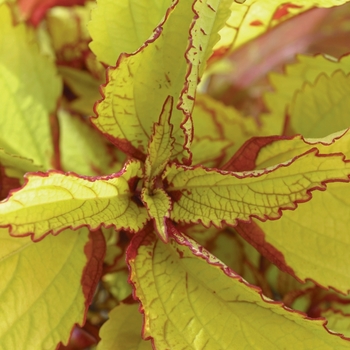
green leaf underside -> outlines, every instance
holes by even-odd
[[[61,88],[61,83],[56,73],[53,63],[46,57],[40,54],[38,49],[32,40],[24,24],[14,26],[10,11],[5,3],[0,8],[0,30],[1,34],[0,41],[0,116],[1,128],[0,147],[4,148],[7,152],[31,159],[38,165],[42,165],[46,168],[51,167],[53,152],[49,115],[54,112]],[[23,55],[25,51],[25,62]]]
[[[293,211],[285,211],[280,219],[275,221],[255,222],[264,233],[264,238],[266,242],[272,245],[283,254],[285,261],[281,264],[286,264],[292,268],[296,276],[301,280],[311,279],[323,287],[332,287],[343,293],[347,293],[350,289],[350,258],[348,253],[350,242],[349,237],[350,197],[350,188],[348,183],[327,183],[327,190],[323,192],[314,191],[312,200],[299,206]],[[320,139],[305,139],[300,136],[296,136],[289,140],[277,140],[260,149],[255,165],[260,168],[283,162],[313,148],[317,148],[321,154],[344,153],[348,160],[350,156],[350,130],[345,130]]]
[[[102,327],[100,333],[101,341],[98,345],[97,350],[152,350],[152,344],[148,341],[144,341],[141,336],[142,324],[142,317],[138,310],[140,305],[134,304],[130,305],[126,304],[120,304],[109,313],[109,319]]]
[[[169,217],[171,210],[171,200],[165,191],[160,188],[158,188],[150,192],[146,189],[143,189],[141,198],[146,207],[150,217],[154,220],[154,227],[156,231],[159,236],[164,242],[168,242],[168,237],[166,225],[166,221]]]
[[[140,163],[136,161],[129,161],[121,172],[107,177],[82,177],[72,174],[63,174],[54,171],[37,175],[33,174],[27,175],[27,184],[19,191],[12,193],[8,199],[0,204],[0,226],[11,226],[11,235],[25,235],[31,233],[34,239],[38,240],[48,233],[56,234],[66,228],[77,228],[84,225],[94,230],[102,225],[109,226],[113,225],[116,229],[127,228],[133,231],[137,231],[142,228],[148,219],[146,209],[139,206],[132,200],[128,180],[142,175]]]
[[[150,182],[155,181],[155,178],[160,175],[163,171],[171,156],[174,140],[172,136],[172,131],[173,127],[170,122],[171,114],[173,107],[173,98],[169,96],[166,100],[159,118],[159,122],[154,124],[154,131],[150,141],[148,155],[145,162],[145,169],[146,185],[153,187]]]
[[[131,268],[131,280],[135,289],[135,294],[141,303],[144,315],[143,338],[152,337],[156,349],[207,349],[213,350],[237,348],[268,349],[321,349],[348,348],[348,344],[339,337],[328,333],[323,326],[324,321],[307,319],[304,315],[286,308],[280,303],[274,302],[261,295],[258,288],[247,284],[237,275],[204,249],[173,229],[174,240],[165,245],[151,234],[135,236],[128,253],[128,262]]]
[[[211,170],[199,167],[195,168],[188,168],[170,164],[165,173],[166,179],[169,184],[167,191],[174,202],[170,218],[176,221],[185,222],[196,222],[200,221],[207,226],[211,224],[220,226],[224,223],[234,225],[237,219],[248,221],[251,216],[262,220],[279,218],[282,214],[281,209],[294,209],[297,203],[306,201],[311,198],[310,191],[316,190],[324,190],[326,187],[325,183],[331,181],[340,181],[347,182],[350,169],[350,164],[344,160],[342,155],[321,155],[314,149],[291,160],[267,169],[240,173],[236,172],[227,172]]]
[[[265,103],[270,113],[264,115],[263,120],[266,127],[271,130],[271,134],[281,134],[284,126],[284,119],[280,116],[284,116],[290,105],[293,100],[293,96],[300,90],[302,90],[305,84],[309,84],[314,85],[321,74],[331,77],[335,72],[339,70],[346,74],[350,74],[350,55],[346,55],[338,61],[334,59],[320,55],[312,57],[308,56],[298,55],[296,63],[286,66],[284,75],[274,73],[270,75],[270,81],[274,88],[275,92],[267,92],[264,96]],[[298,130],[303,125],[297,120],[293,125],[295,133],[301,133],[304,129]],[[313,137],[314,135],[306,135],[306,137]],[[315,110],[316,116],[318,115],[318,111]],[[315,135],[318,137],[325,135]],[[330,129],[328,133],[332,132]]]
[[[55,349],[59,342],[67,343],[71,331],[75,323],[82,324],[85,317],[85,299],[82,288],[81,279],[87,260],[84,252],[84,248],[88,241],[89,232],[85,229],[74,232],[69,230],[56,237],[50,236],[42,241],[34,243],[29,237],[21,238],[10,237],[6,229],[0,229],[1,248],[0,267],[1,280],[0,293],[2,301],[0,311],[0,350]]]

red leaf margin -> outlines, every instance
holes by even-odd
[[[264,296],[260,287],[251,284],[246,281],[239,275],[220,261],[202,246],[195,247],[191,241],[186,235],[179,231],[172,221],[168,219],[167,221],[169,238],[174,240],[178,244],[189,248],[193,255],[206,261],[210,265],[217,266],[229,278],[235,279],[260,295],[263,302],[279,306],[288,312],[300,315],[306,320],[314,321],[315,320],[322,320],[323,322],[322,326],[327,332],[333,336],[336,336],[346,341],[350,341],[350,339],[339,333],[336,333],[330,330],[326,326],[328,321],[323,317],[312,318],[300,311],[291,309],[283,304],[283,302],[271,300]],[[135,300],[139,302],[139,310],[143,317],[142,338],[145,340],[150,340],[154,349],[155,349],[154,340],[152,337],[144,337],[145,314],[141,300],[138,298],[135,283],[131,281],[131,273],[132,269],[129,261],[134,260],[137,256],[139,247],[142,246],[152,245],[157,239],[150,225],[141,231],[136,235],[134,235],[126,252],[126,258],[129,269],[129,283],[132,285],[133,291],[132,295]]]

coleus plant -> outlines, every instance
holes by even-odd
[[[65,1],[0,2],[0,96],[2,134],[0,138],[1,188],[0,219],[1,231],[0,266],[1,270],[0,349],[82,349],[96,344],[98,350],[121,349],[316,349],[349,349],[350,303],[350,268],[348,224],[349,219],[350,132],[348,128],[350,55],[335,59],[323,56],[299,56],[297,62],[288,66],[283,74],[270,76],[274,90],[263,95],[266,109],[258,118],[244,117],[239,110],[223,104],[209,95],[211,79],[221,72],[227,73],[227,58],[274,27],[279,27],[315,7],[330,8],[347,2],[332,0],[297,0],[287,4],[279,0],[216,1],[193,0],[121,1],[99,0],[97,4],[82,1],[72,2],[84,6],[69,8],[50,6],[67,5]],[[86,120],[95,101],[95,115]],[[92,20],[86,29],[92,7]]]

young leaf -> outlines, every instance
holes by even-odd
[[[0,105],[0,118],[1,128],[0,147],[4,148],[7,152],[31,159],[38,165],[43,165],[45,169],[52,168],[53,150],[49,115],[55,111],[56,105],[61,89],[61,84],[53,64],[48,58],[40,54],[38,49],[33,42],[24,24],[14,26],[10,10],[7,5],[3,3],[0,7]],[[25,51],[25,63],[23,55]]]
[[[145,231],[134,237],[127,253],[128,262],[131,269],[131,280],[135,290],[135,296],[140,300],[144,314],[143,337],[153,339],[154,347],[158,349],[217,349],[246,348],[277,349],[288,348],[292,343],[294,348],[303,349],[319,348],[326,349],[347,349],[349,344],[338,336],[328,333],[324,327],[324,320],[309,320],[305,315],[286,308],[280,303],[271,301],[262,295],[259,288],[251,286],[203,248],[177,231],[174,227],[169,226],[173,236],[168,245],[164,244],[149,232]]]
[[[32,349],[55,349],[60,342],[67,343],[74,324],[84,325],[86,313],[102,271],[102,265],[105,248],[103,237],[97,232],[91,235],[85,228],[75,232],[68,230],[56,237],[50,236],[42,241],[34,243],[29,237],[21,238],[10,237],[6,229],[0,229],[0,236],[1,247],[0,260],[1,286],[0,331],[0,350],[15,349],[21,350]]]
[[[100,334],[101,340],[96,350],[152,350],[152,346],[150,342],[146,342],[141,338],[142,324],[142,317],[138,310],[140,306],[137,304],[120,304],[109,313],[109,319],[101,328]]]
[[[97,6],[92,12],[92,19],[88,27],[90,33],[93,40],[90,44],[90,48],[95,54],[99,60],[111,66],[115,65],[120,54],[125,52],[130,53],[135,51],[151,36],[153,31],[161,21],[172,2],[171,0],[121,0],[117,2],[110,0],[99,0]]]
[[[327,323],[326,326],[330,331],[335,332],[342,334],[347,337],[350,338],[350,315],[348,314],[343,314],[342,311],[329,309],[329,310],[322,312],[321,315],[327,319]]]
[[[302,89],[294,95],[294,99],[290,106],[288,113],[290,120],[290,127],[294,130],[306,137],[323,137],[332,133],[350,126],[348,115],[350,107],[350,74],[346,75],[343,71],[339,70],[328,76],[323,74],[318,77],[313,85],[309,84],[305,84]]]
[[[201,167],[189,168],[178,166],[173,164],[168,166],[164,175],[168,184],[167,192],[173,200],[173,207],[170,217],[176,221],[189,223],[201,222],[207,226],[211,224],[219,226],[225,223],[233,226],[238,219],[248,221],[251,216],[263,220],[280,218],[283,209],[295,209],[298,203],[307,201],[312,198],[310,192],[316,190],[325,190],[327,182],[336,181],[349,182],[350,164],[344,160],[342,155],[320,155],[316,148],[283,163],[263,170],[249,171],[240,173],[236,172],[229,172],[206,169]]]
[[[173,108],[173,98],[169,95],[165,102],[161,113],[159,117],[159,122],[154,124],[154,130],[150,142],[148,155],[145,162],[145,185],[152,187],[151,182],[154,182],[156,178],[162,173],[171,156],[173,147],[174,139],[172,136],[173,127],[170,121]]]
[[[159,188],[154,189],[152,192],[149,192],[147,188],[144,188],[141,195],[142,200],[146,207],[150,217],[154,220],[154,226],[155,230],[159,236],[164,242],[168,242],[168,236],[166,224],[166,221],[169,217],[172,206],[171,200],[167,194],[163,189]]]
[[[53,171],[47,173],[31,174],[26,175],[27,181],[23,188],[11,194],[6,201],[0,203],[0,226],[10,226],[11,234],[20,236],[32,234],[34,240],[38,240],[49,233],[56,234],[67,228],[75,229],[82,226],[87,226],[91,229],[96,229],[102,225],[109,226],[113,225],[117,229],[124,228],[133,231],[137,231],[142,228],[148,219],[146,209],[137,205],[132,199],[128,181],[141,176],[141,165],[135,161],[129,161],[120,173],[103,177],[84,177],[73,174],[64,174]]]

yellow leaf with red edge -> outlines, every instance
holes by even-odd
[[[335,181],[348,182],[350,173],[350,163],[344,160],[344,156],[338,154],[325,156],[318,154],[317,149],[312,149],[307,152],[285,162],[266,169],[242,172],[232,172],[208,169],[201,167],[184,167],[173,164],[168,166],[164,174],[168,184],[167,192],[173,200],[173,208],[169,217],[176,221],[188,223],[202,222],[205,226],[212,224],[219,226],[224,224],[235,225],[238,219],[248,221],[253,217],[263,220],[280,218],[284,209],[295,209],[298,203],[308,201],[311,197],[311,191],[326,189],[326,183]]]
[[[103,237],[97,233],[91,234],[85,228],[75,232],[68,230],[56,237],[50,236],[39,242],[34,242],[28,237],[20,238],[10,237],[6,229],[0,229],[1,250],[0,255],[0,269],[1,277],[0,292],[1,296],[0,321],[0,350],[55,349],[60,342],[67,344],[71,332],[75,324],[83,325],[89,304],[91,303],[94,292],[102,271],[102,265],[105,248]]]
[[[141,336],[142,326],[142,315],[138,312],[139,306],[138,304],[120,304],[109,313],[109,318],[105,324],[101,328],[100,334],[101,340],[96,350],[151,350],[152,348],[150,341],[144,341]]]
[[[49,115],[54,113],[61,89],[61,82],[57,75],[54,65],[47,57],[41,55],[33,40],[30,30],[23,23],[15,26],[8,6],[4,3],[0,8],[0,116],[1,129],[0,146],[10,153],[19,155],[33,160],[36,165],[43,165],[46,169],[51,168],[54,155]]]
[[[175,139],[173,158],[189,164],[191,155],[188,149],[190,145],[192,136],[192,125],[190,116],[195,98],[195,91],[207,59],[211,52],[213,46],[218,39],[217,32],[229,14],[227,1],[217,3],[194,1],[176,1],[169,7],[163,20],[156,28],[149,39],[133,54],[123,54],[119,57],[116,67],[109,69],[107,85],[102,89],[104,99],[97,104],[96,109],[97,117],[93,119],[93,123],[117,146],[132,157],[144,160],[147,152],[148,141],[152,133],[153,124],[157,121],[163,106],[163,101],[171,95],[177,108],[173,107],[171,122],[174,126],[173,135]]]
[[[131,161],[125,165],[122,172],[103,177],[86,177],[73,174],[63,174],[56,171],[27,175],[25,185],[19,190],[14,192],[4,201],[0,205],[0,226],[10,226],[12,235],[22,236],[30,233],[36,241],[49,233],[56,234],[67,228],[78,228],[82,226],[87,226],[92,229],[98,228],[102,225],[107,226],[113,226],[117,229],[127,228],[132,231],[137,231],[142,228],[148,219],[146,209],[140,206],[132,200],[129,184],[142,175],[140,165],[137,161]]]
[[[153,129],[153,133],[149,143],[149,149],[145,164],[145,185],[152,188],[156,179],[163,171],[171,156],[175,139],[173,138],[172,133],[173,127],[170,121],[173,108],[173,98],[169,95],[164,103],[163,108],[159,117],[159,122],[154,124]]]
[[[270,81],[275,91],[265,93],[264,97],[265,103],[270,113],[263,115],[263,122],[266,128],[270,130],[270,134],[282,134],[286,122],[285,118],[288,110],[293,100],[293,96],[300,90],[302,90],[305,84],[309,84],[314,85],[321,74],[331,77],[336,71],[340,70],[346,75],[350,73],[350,55],[347,55],[338,60],[320,55],[314,56],[309,56],[297,55],[297,62],[286,66],[285,69],[285,74],[280,74],[274,73],[270,75]],[[300,123],[294,126],[296,127],[293,133],[300,133],[297,127]],[[307,137],[312,137],[312,135],[303,135]],[[325,135],[320,135],[316,137],[321,137]]]
[[[208,349],[213,350],[238,348],[265,349],[348,349],[350,344],[338,336],[328,333],[324,326],[325,321],[308,319],[305,315],[284,307],[281,303],[273,301],[263,296],[258,287],[250,285],[198,244],[180,233],[170,223],[173,238],[166,244],[159,240],[150,232],[145,231],[134,237],[126,256],[131,269],[130,279],[133,284],[136,297],[141,301],[141,309],[144,315],[143,338],[152,337],[156,349]]]
[[[326,311],[322,311],[321,316],[326,318],[327,320],[327,324],[326,326],[330,331],[338,333],[343,334],[345,337],[350,338],[350,314],[344,314],[341,310],[337,310],[329,309]]]
[[[318,191],[312,192],[312,199],[306,203],[301,203],[292,211],[285,211],[279,220],[262,222],[257,220],[253,224],[243,225],[240,233],[253,244],[260,237],[257,249],[263,249],[265,255],[283,270],[292,274],[302,281],[310,279],[325,287],[332,287],[343,293],[350,291],[350,258],[348,252],[350,244],[349,235],[350,199],[350,188],[349,183],[335,182],[335,180],[328,183],[325,191]],[[288,140],[273,139],[264,147],[260,148],[256,156],[256,167],[260,168],[276,162],[283,162],[301,153],[313,149],[317,149],[321,157],[331,157],[343,153],[347,163],[350,158],[350,130],[333,134],[321,139],[305,139],[298,135]]]

